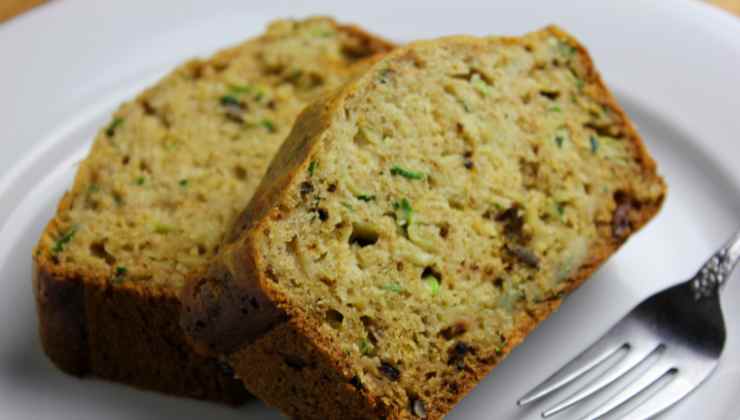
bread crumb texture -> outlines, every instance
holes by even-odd
[[[366,58],[381,49],[370,38],[338,25],[329,18],[312,18],[304,21],[277,21],[260,37],[219,53],[207,61],[195,60],[179,68],[134,100],[121,106],[107,126],[98,133],[91,152],[80,165],[73,188],[65,195],[54,218],[49,224],[35,251],[35,258],[46,270],[70,278],[80,276],[90,281],[109,282],[114,286],[177,290],[189,276],[203,269],[207,261],[217,250],[227,228],[252,195],[271,158],[288,132],[297,114],[310,101],[344,82],[366,64]]]
[[[388,410],[390,417],[440,417],[543,318],[556,307],[561,298],[658,210],[666,189],[629,121],[599,79],[585,50],[574,39],[553,27],[518,38],[453,38],[416,43],[390,54],[317,111],[326,126],[315,138],[302,140],[296,131],[274,163],[277,178],[282,170],[292,173],[290,182],[261,222],[256,222],[251,233],[262,287],[291,316],[319,329],[315,344],[334,356],[350,384]],[[308,157],[293,167],[285,163],[308,141]],[[317,116],[309,112],[303,118],[308,121]]]

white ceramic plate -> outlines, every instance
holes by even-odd
[[[280,418],[279,414],[255,400],[238,410],[207,403],[163,396],[95,380],[79,380],[62,374],[53,368],[40,349],[31,289],[30,264],[31,248],[73,175],[76,163],[85,155],[95,130],[107,121],[111,109],[188,57],[205,54],[260,32],[270,18],[329,13],[400,41],[453,33],[520,34],[554,21],[573,32],[589,47],[602,73],[638,126],[670,187],[669,199],[657,219],[635,237],[451,413],[450,419],[535,419],[541,406],[519,410],[515,399],[571,357],[609,327],[644,296],[687,277],[740,223],[740,20],[693,1],[536,2],[524,1],[505,3],[459,0],[442,5],[427,1],[317,2],[309,6],[297,1],[244,2],[238,0],[218,2],[136,0],[124,2],[65,1],[52,3],[0,26],[0,238],[0,417],[29,419],[248,418]],[[740,302],[740,278],[734,278],[723,293],[729,336],[720,368],[703,387],[662,417],[680,419],[735,419],[740,411],[740,312],[732,302]],[[557,418],[575,418],[575,410]]]

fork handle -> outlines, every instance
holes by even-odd
[[[740,260],[740,231],[737,231],[731,239],[710,258],[690,281],[696,300],[715,296],[730,276],[733,270]]]

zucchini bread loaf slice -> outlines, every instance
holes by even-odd
[[[213,359],[199,356],[191,351],[179,326],[179,290],[188,278],[202,274],[231,225],[256,188],[269,163],[302,108],[324,92],[334,89],[370,64],[370,57],[388,50],[392,45],[357,28],[340,25],[327,18],[313,18],[301,21],[278,21],[270,25],[265,34],[219,53],[205,61],[196,60],[183,65],[134,100],[120,106],[109,125],[100,131],[87,158],[81,163],[73,186],[61,201],[56,214],[41,237],[35,252],[35,289],[43,347],[52,361],[66,372],[78,375],[87,374],[172,394],[239,403],[247,394],[228,368]]]
[[[576,40],[554,26],[519,38],[454,37],[415,43],[392,52],[336,94],[312,105],[303,112],[207,275],[185,286],[183,326],[201,352],[223,354],[251,392],[296,418],[440,418],[559,305],[563,296],[575,288],[629,237],[659,210],[666,188],[634,128],[603,83],[585,49]]]

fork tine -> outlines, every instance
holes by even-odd
[[[521,406],[534,402],[565,386],[611,357],[621,349],[625,347],[625,343],[617,340],[614,334],[607,333],[589,347],[575,358],[519,399],[516,403]]]
[[[617,394],[612,397],[603,405],[580,419],[581,420],[595,420],[603,416],[627,402],[658,381],[665,375],[675,371],[675,367],[667,361],[658,361],[656,365],[652,366],[643,374],[621,390]],[[629,418],[635,418],[631,412]]]
[[[639,419],[648,419],[657,415],[689,394],[698,384],[677,376],[683,373],[679,370],[673,379],[648,400],[628,413],[630,418]]]
[[[654,352],[660,348],[660,344],[657,343],[653,346],[643,344],[631,347],[626,355],[617,365],[612,367],[602,376],[584,387],[556,405],[542,412],[542,417],[546,418],[563,410],[579,402],[597,392],[618,379],[637,366]]]

